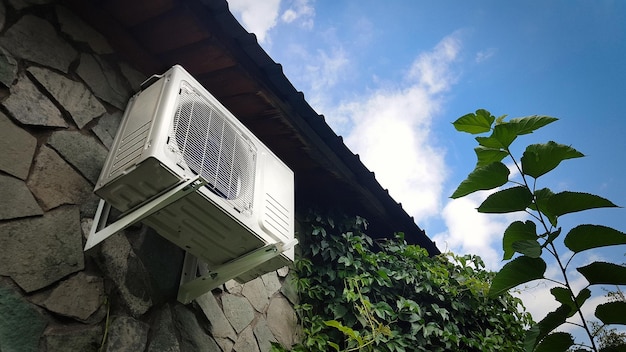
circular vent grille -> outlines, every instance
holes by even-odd
[[[207,182],[209,189],[219,196],[228,200],[234,201],[239,211],[249,210],[252,204],[255,163],[255,151],[251,142],[243,136],[235,126],[229,121],[227,116],[214,105],[190,89],[182,89],[180,98],[170,139],[170,144],[174,143],[174,149],[178,151],[185,163],[194,173],[198,174]]]

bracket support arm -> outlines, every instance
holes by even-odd
[[[205,184],[204,182],[198,175],[183,182],[146,203],[124,215],[113,223],[107,225],[111,205],[101,198],[94,218],[94,222],[91,228],[90,233],[85,246],[84,251],[88,250],[112,235],[136,223],[160,210],[179,199],[188,195],[195,191]]]

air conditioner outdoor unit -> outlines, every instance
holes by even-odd
[[[94,191],[102,199],[85,250],[89,249],[109,236],[138,221],[142,221],[156,230],[159,234],[187,251],[178,299],[185,303],[233,278],[242,283],[291,263],[294,258],[294,176],[292,171],[233,116],[227,109],[180,66],[176,65],[162,75],[155,76],[143,83],[141,91],[130,99],[115,139]],[[123,213],[115,222],[108,224],[110,206]],[[196,272],[197,260],[207,264],[209,270],[198,278]]]

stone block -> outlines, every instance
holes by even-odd
[[[113,318],[109,328],[106,346],[106,352],[131,352],[144,351],[146,347],[147,343],[149,329],[149,325],[145,323],[132,318],[133,317],[119,316]]]
[[[0,173],[0,199],[3,199],[0,203],[0,220],[4,220],[39,215],[44,215],[42,210],[24,182],[9,176],[1,175]]]
[[[71,37],[75,41],[88,44],[93,51],[98,54],[108,54],[113,53],[113,50],[105,37],[90,26],[68,9],[62,6],[57,6],[56,9],[57,17],[61,27],[61,31]]]
[[[80,63],[77,69],[77,73],[88,85],[96,96],[123,111],[127,104],[128,100],[132,94],[127,83],[121,75],[109,64],[98,57],[87,54],[82,54],[80,58]]]
[[[295,305],[299,304],[299,296],[295,286],[294,277],[295,274],[291,274],[286,277],[286,278],[280,290],[283,295],[288,299],[291,304]]]
[[[92,129],[92,130],[100,140],[104,144],[107,149],[111,148],[122,118],[122,112],[117,112],[112,114],[106,114],[101,117],[100,118],[97,123]]]
[[[257,322],[253,330],[260,350],[262,352],[269,352],[272,346],[271,343],[274,342],[278,342],[267,325],[265,318],[260,318]]]
[[[0,155],[0,170],[24,180],[27,178],[36,148],[37,142],[36,138],[24,130],[13,123],[7,116],[0,112],[0,148],[3,152]]]
[[[35,352],[39,351],[39,341],[47,324],[46,318],[32,305],[20,296],[17,291],[9,284],[0,278],[0,349],[3,351],[12,351]]]
[[[70,115],[80,130],[93,119],[102,115],[106,112],[106,109],[83,83],[74,81],[52,71],[44,68],[36,67],[31,67],[27,70]]]
[[[10,87],[13,83],[17,76],[18,66],[17,62],[6,49],[0,46],[0,83],[4,84],[6,87]],[[0,3],[0,7],[3,5]],[[1,17],[0,21],[2,21]]]
[[[224,285],[225,289],[228,293],[235,294],[241,294],[243,290],[243,285],[234,280],[228,280]]]
[[[297,319],[295,312],[287,299],[281,296],[274,296],[271,300],[267,312],[267,318],[266,318],[269,329],[280,344],[289,349],[296,341]]]
[[[181,351],[180,347],[173,323],[173,319],[170,305],[166,303],[158,312],[155,321],[152,326],[152,338],[149,342],[147,352],[179,352]]]
[[[132,249],[130,244],[122,232],[108,238],[99,246],[100,252],[96,258],[101,270],[111,279],[119,291],[122,301],[129,310],[133,317],[140,317],[152,307],[153,303],[151,295],[151,289],[149,273],[145,269],[143,265]]]
[[[98,179],[101,170],[106,160],[108,152],[95,138],[83,134],[78,131],[56,131],[49,137],[48,144],[54,149],[68,162],[93,184],[95,185]]]
[[[265,308],[266,308],[269,301],[266,288],[261,278],[259,277],[244,284],[243,290],[242,292],[243,296],[247,298],[250,303],[254,307],[256,311],[260,312],[264,312]]]
[[[47,352],[65,352],[70,351],[93,352],[97,352],[100,348],[103,332],[102,327],[98,325],[68,324],[61,326],[48,327],[43,334],[43,342]]]
[[[214,337],[215,340],[218,345],[221,349],[223,351],[232,351],[234,345],[234,341],[231,340],[227,338],[222,338]]]
[[[15,56],[24,59],[68,73],[69,64],[77,57],[77,52],[73,49],[71,45],[58,36],[53,26],[47,21],[39,17],[28,14],[19,19],[14,25],[7,29],[3,37],[0,38],[0,45],[4,47]]]
[[[181,352],[194,352],[198,351],[209,352],[222,352],[220,348],[217,344],[214,339],[210,337],[200,325],[194,313],[185,306],[177,304],[174,308],[174,324],[180,335],[181,339],[180,344],[181,348]]]
[[[209,292],[196,298],[197,303],[211,324],[211,333],[214,338],[227,338],[234,341],[237,336],[233,328],[220,307],[213,293]]]
[[[36,157],[31,176],[27,182],[27,184],[33,193],[42,204],[45,210],[51,209],[64,204],[80,204],[89,198],[92,192],[92,186],[57,154],[54,150],[46,146],[41,146],[39,153]]]
[[[48,286],[67,276],[84,268],[84,260],[78,207],[72,206],[58,208],[46,213],[41,217],[34,217],[0,223],[0,275],[10,276],[24,291],[31,292]]]
[[[136,70],[129,65],[125,63],[120,63],[120,68],[122,73],[126,78],[130,85],[133,92],[137,93],[140,89],[140,86],[149,76]]]
[[[66,128],[68,125],[63,118],[61,113],[53,103],[35,87],[28,77],[22,75],[18,77],[17,83],[10,87],[10,95],[2,103],[13,117],[22,124],[36,126],[54,128],[59,127]]]
[[[290,270],[289,266],[285,266],[283,267],[276,270],[278,271],[276,271],[279,277],[284,278],[289,274]]]
[[[104,301],[104,282],[101,277],[85,274],[84,272],[80,272],[61,282],[50,291],[38,293],[31,297],[32,302],[43,307],[52,312],[84,322],[101,307]]]
[[[254,309],[246,298],[229,294],[225,294],[221,297],[224,314],[238,334],[242,331],[251,323],[254,318]]]
[[[272,296],[281,289],[281,283],[279,279],[276,271],[274,271],[265,274],[261,276],[261,278],[265,286],[268,298]]]
[[[237,352],[259,352],[259,349],[253,333],[252,327],[248,326],[239,336],[236,342],[233,347],[233,350]]]

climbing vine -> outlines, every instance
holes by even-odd
[[[485,270],[483,262],[476,256],[457,256],[450,254],[429,257],[427,252],[418,246],[407,244],[403,234],[397,234],[394,238],[375,241],[366,234],[367,222],[362,218],[312,212],[307,218],[302,220],[301,242],[302,258],[296,262],[297,272],[295,283],[302,300],[297,309],[302,325],[303,339],[301,344],[292,348],[296,351],[521,351],[525,325],[532,324],[530,316],[524,312],[520,300],[507,294],[491,298],[487,294],[494,274]]]

